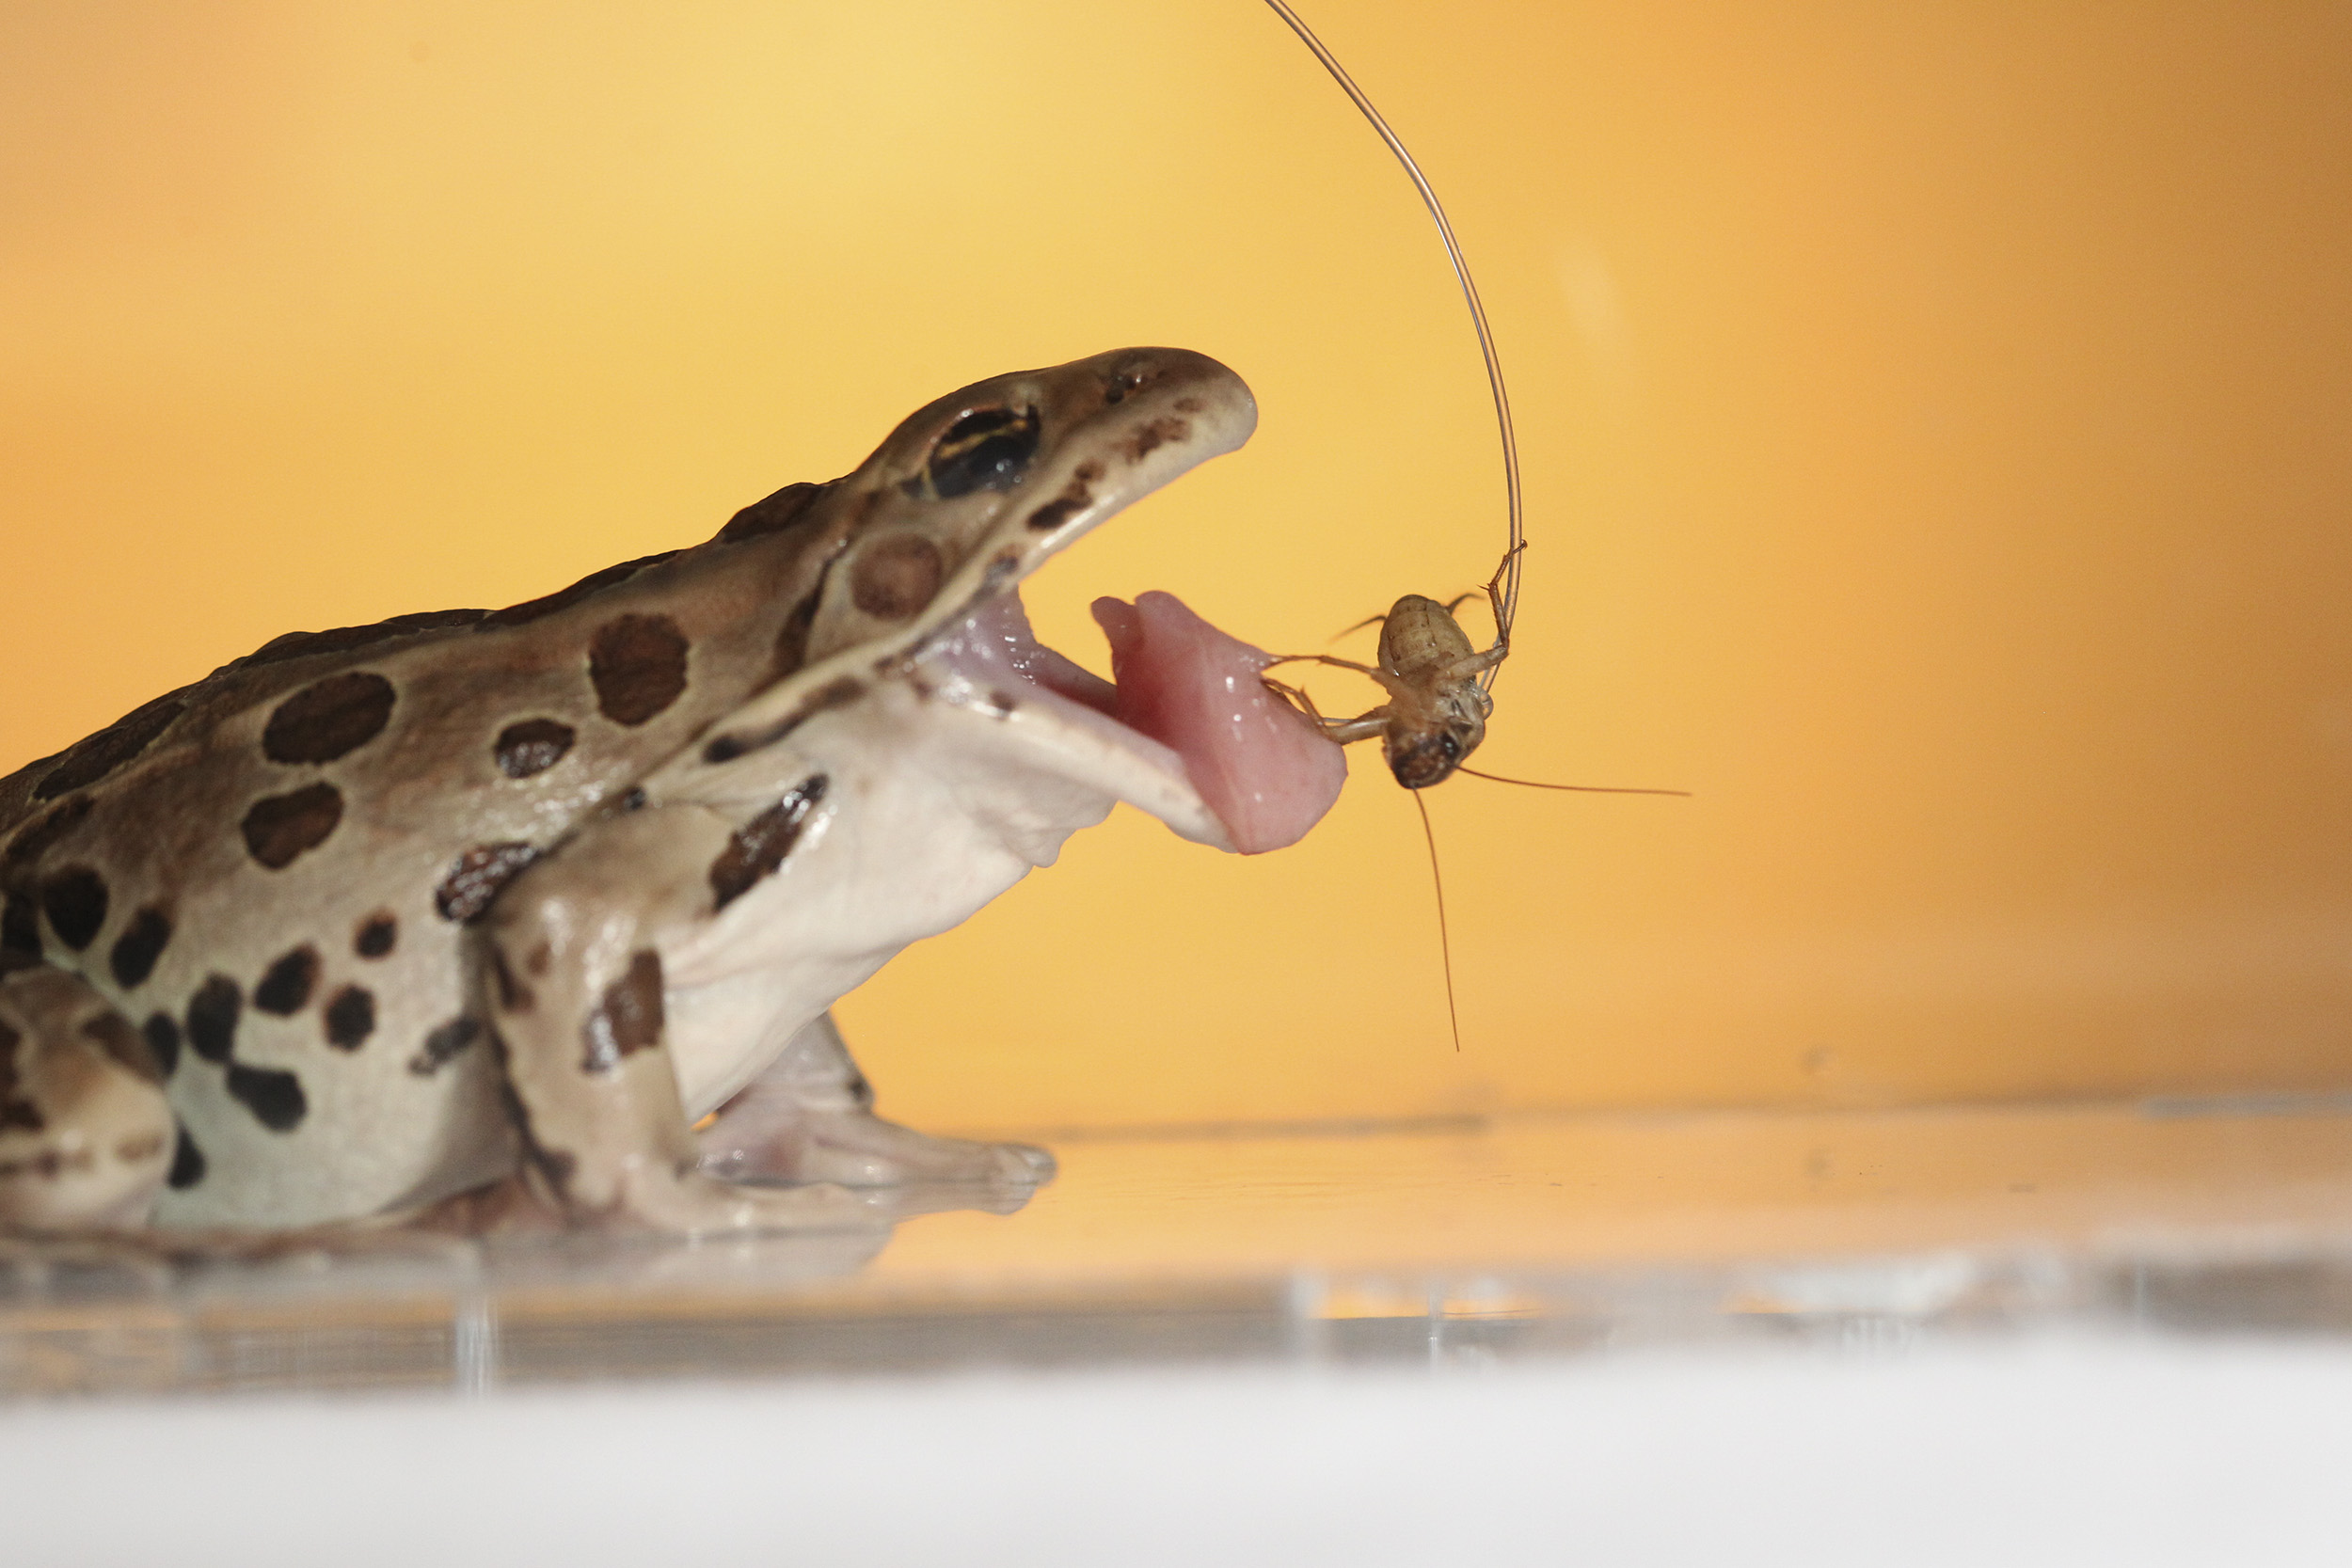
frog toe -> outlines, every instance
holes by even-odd
[[[1051,1151],[1041,1147],[1009,1142],[990,1146],[1003,1167],[1006,1180],[1040,1186],[1052,1180],[1057,1173],[1057,1161]]]
[[[631,1186],[623,1206],[627,1219],[645,1227],[681,1237],[770,1231],[786,1232],[854,1231],[887,1228],[893,1218],[887,1202],[875,1194],[827,1181],[779,1187],[740,1184],[691,1171],[671,1179]]]

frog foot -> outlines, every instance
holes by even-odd
[[[837,1183],[818,1182],[789,1186],[757,1186],[727,1181],[693,1169],[674,1170],[648,1163],[620,1172],[615,1205],[601,1217],[615,1229],[638,1227],[681,1237],[767,1231],[812,1232],[887,1229],[896,1216],[888,1194],[852,1190]]]
[[[1043,1148],[1019,1144],[994,1144],[927,1135],[873,1115],[873,1095],[827,1012],[799,1030],[774,1063],[698,1127],[703,1171],[733,1180],[832,1182],[860,1189],[922,1183],[977,1184],[1027,1190],[1053,1179],[1055,1157]]]
[[[861,1111],[782,1126],[771,1125],[754,1135],[715,1123],[704,1135],[701,1169],[731,1180],[792,1180],[832,1182],[858,1189],[931,1182],[1032,1188],[1050,1180],[1057,1170],[1054,1156],[1042,1148],[1011,1143],[998,1144],[930,1136]]]

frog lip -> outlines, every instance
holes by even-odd
[[[1089,776],[1186,838],[1253,854],[1294,844],[1331,807],[1346,774],[1337,748],[1260,685],[1257,675],[1270,657],[1200,619],[1171,595],[1147,593],[1133,605],[1111,599],[1097,601],[1094,615],[1112,642],[1115,685],[1035,640],[1017,592],[1009,590],[977,608],[940,643],[917,678],[929,695],[993,720],[1058,760],[1073,776]]]
[[[996,718],[1010,718],[1028,700],[1082,731],[1105,738],[1192,790],[1184,757],[1174,749],[1120,721],[1118,716],[1119,697],[1117,686],[1035,639],[1017,586],[1009,586],[976,604],[965,617],[928,647],[917,667],[931,677],[927,683],[932,697]]]

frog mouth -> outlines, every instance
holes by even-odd
[[[1346,774],[1341,750],[1258,679],[1273,657],[1213,626],[1168,593],[1146,592],[1133,604],[1108,597],[1095,601],[1092,614],[1109,641],[1113,679],[1105,679],[1035,639],[1016,587],[989,597],[927,653],[924,664],[946,676],[935,694],[1001,718],[1112,746],[1154,776],[1143,787],[1120,790],[1120,797],[1159,817],[1182,836],[1216,843],[1199,819],[1203,811],[1222,831],[1223,846],[1248,855],[1283,847],[1301,838],[1334,804]]]

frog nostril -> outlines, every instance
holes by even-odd
[[[933,490],[942,499],[951,499],[977,489],[1005,489],[1016,482],[1037,451],[1042,425],[1035,406],[1019,411],[1002,407],[975,410],[955,420],[932,450],[928,469]]]
[[[1104,403],[1116,405],[1131,394],[1142,391],[1156,378],[1156,372],[1146,361],[1121,365],[1110,372],[1105,379]]]

